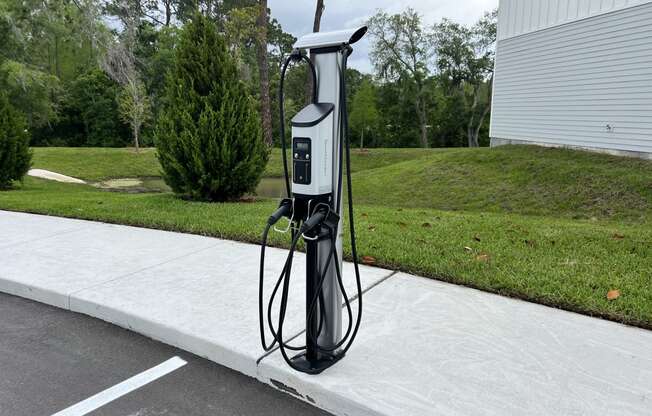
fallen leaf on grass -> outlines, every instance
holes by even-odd
[[[531,247],[535,247],[536,245],[536,241],[534,240],[524,240],[524,243],[529,246]]]
[[[407,224],[403,222],[399,222],[398,225],[402,228],[407,228],[408,225]]]
[[[487,254],[483,254],[485,253],[481,254],[480,254],[475,257],[476,261],[484,262],[488,262],[490,260],[490,256]]]
[[[624,239],[626,237],[623,234],[619,233],[614,233],[613,235],[613,239],[620,240]]]
[[[362,212],[361,217],[366,218],[368,217],[368,214],[367,213],[363,213]]]
[[[376,259],[374,257],[370,256],[363,256],[361,260],[362,260],[362,263],[368,265],[372,265],[376,263]]]
[[[430,223],[426,222],[422,224],[422,227],[425,228],[432,228],[432,225]]]
[[[368,230],[373,232],[374,230],[375,232],[376,228],[374,225],[369,225],[368,228]]]
[[[465,248],[464,246],[464,250],[468,252],[472,252],[474,250],[470,247],[466,246]]]
[[[475,241],[480,242],[481,242],[481,238],[477,235],[476,234],[473,238]]]
[[[621,293],[620,290],[615,289],[607,292],[607,300],[612,301],[620,297]]]

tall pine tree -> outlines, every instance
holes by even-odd
[[[29,138],[26,128],[26,122],[22,114],[12,107],[4,93],[0,93],[0,190],[10,188],[13,181],[22,180],[24,176],[30,168],[32,155],[29,146]]]
[[[224,40],[211,21],[197,13],[191,22],[185,25],[175,53],[174,65],[168,76],[162,111],[155,130],[156,144],[166,183],[177,193],[194,199],[212,201],[234,200],[255,189],[263,173],[268,157],[268,151],[263,141],[260,123],[255,104],[245,85],[239,78],[236,64],[228,52]]]

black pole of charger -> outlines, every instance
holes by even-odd
[[[312,241],[308,240],[306,246],[306,346],[305,359],[312,365],[317,363],[320,357],[316,337],[310,334],[318,334],[320,313],[317,305],[317,313],[311,313],[311,301],[319,295],[319,282],[317,281],[318,273],[317,267],[318,257],[318,250],[316,241]]]

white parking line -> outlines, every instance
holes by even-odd
[[[188,363],[184,360],[176,356],[154,367],[136,375],[116,385],[52,415],[53,416],[80,416],[85,415],[107,404],[116,399],[129,393],[166,375],[187,364]]]

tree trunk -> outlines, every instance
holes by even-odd
[[[172,15],[171,8],[171,0],[167,0],[164,2],[165,10],[165,26],[168,27],[169,27],[171,20],[171,13]]]
[[[491,108],[491,101],[485,107],[477,123],[473,129],[469,128],[469,147],[479,147],[479,133],[485,118],[489,112]]]
[[[471,116],[467,126],[468,146],[471,147],[479,147],[479,133],[485,118],[491,109],[492,103],[493,75],[492,75],[488,83],[487,102],[476,122],[475,112],[479,104],[479,98],[480,86],[476,87],[476,91],[474,93],[474,100],[471,111]]]
[[[363,127],[361,134],[361,139],[360,150],[362,151],[364,148],[364,130],[365,130]]]
[[[60,80],[61,76],[60,66],[59,51],[59,36],[55,34],[55,71],[56,75]]]
[[[267,13],[267,0],[260,0],[259,4],[260,8],[259,14],[257,19],[258,33],[257,52],[260,83],[261,115],[261,119],[264,141],[270,148],[273,142],[272,127],[271,102],[269,88],[269,72],[267,48],[267,24],[268,20]]]
[[[479,147],[478,139],[479,129],[480,128],[476,129],[474,126],[470,125],[467,128],[467,133],[468,147],[472,148],[475,147]]]
[[[428,128],[425,110],[425,103],[421,103],[421,99],[417,98],[417,100],[415,104],[420,127],[420,143],[422,148],[429,148],[429,145],[427,131]]]
[[[427,134],[427,126],[424,122],[421,125],[421,135],[420,139],[422,148],[429,148],[429,146]]]
[[[133,132],[134,134],[134,144],[136,153],[139,153],[139,134],[140,126],[134,126]]]
[[[317,0],[314,18],[313,25],[313,32],[319,32],[320,30],[321,21],[324,9],[324,0]],[[305,91],[306,103],[310,103],[312,99],[313,84],[312,75],[310,71],[308,71],[307,76],[306,89]],[[311,58],[314,62],[315,55],[311,53]]]

